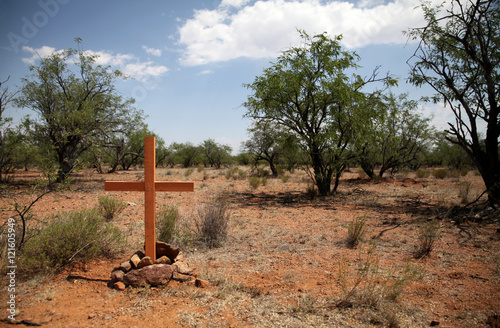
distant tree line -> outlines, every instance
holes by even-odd
[[[379,77],[378,67],[367,78],[355,74],[360,58],[356,53],[342,49],[342,36],[329,37],[325,34],[311,36],[301,30],[302,44],[284,51],[273,64],[246,86],[251,92],[244,104],[247,117],[252,119],[248,140],[242,144],[242,153],[235,157],[231,156],[231,148],[208,139],[198,145],[174,142],[168,146],[162,138],[157,139],[157,165],[207,166],[219,168],[232,163],[257,165],[265,162],[275,177],[283,167],[291,171],[299,166],[305,168],[322,196],[336,192],[343,171],[358,164],[371,179],[406,167],[415,169],[423,165],[439,165],[456,167],[475,166],[483,178],[491,204],[500,205],[500,109],[498,105],[500,90],[500,19],[498,1],[451,0],[451,8],[442,14],[442,7],[433,8],[423,1],[422,6],[427,25],[407,31],[407,35],[419,42],[415,54],[408,62],[410,66],[409,82],[417,86],[430,85],[437,93],[423,101],[444,101],[456,117],[443,134],[434,130],[429,120],[418,113],[418,102],[392,92],[398,81],[389,74]],[[10,93],[3,80],[0,85],[0,180],[17,168],[36,166],[45,172],[57,172],[54,178],[61,183],[76,167],[91,166],[101,173],[124,170],[141,163],[144,155],[143,136],[154,134],[144,122],[144,113],[133,106],[134,99],[124,99],[114,88],[116,81],[126,78],[121,72],[96,64],[96,57],[77,49],[69,49],[42,59],[39,65],[30,67],[32,74],[24,79],[20,90]],[[12,120],[2,116],[8,103],[33,110],[37,116],[26,118],[21,124],[13,125]],[[481,132],[480,125],[486,126],[485,134]]]
[[[325,93],[325,108],[310,108],[308,114],[297,118],[295,130],[277,120],[256,119],[248,129],[249,137],[242,145],[240,155],[231,156],[232,148],[208,138],[199,144],[174,142],[169,145],[146,125],[143,112],[133,107],[134,99],[124,99],[114,90],[114,82],[125,77],[119,72],[96,64],[96,57],[74,49],[69,49],[61,53],[56,53],[42,60],[38,66],[30,66],[32,74],[24,79],[22,89],[11,93],[6,85],[8,79],[0,82],[0,178],[3,182],[16,169],[38,168],[54,181],[62,182],[77,168],[93,168],[99,173],[112,173],[118,170],[127,170],[144,162],[144,136],[157,136],[156,166],[189,167],[201,165],[218,169],[232,164],[247,165],[268,165],[273,176],[278,176],[280,171],[312,166],[321,172],[312,174],[312,180],[317,179],[328,189],[332,173],[336,174],[336,190],[339,176],[348,167],[359,165],[369,177],[383,176],[386,171],[394,172],[404,167],[417,168],[423,165],[463,167],[473,165],[463,150],[432,130],[428,119],[420,117],[416,111],[417,102],[408,100],[406,95],[385,94],[379,91],[366,95],[354,90],[376,79],[374,74],[369,81],[354,80],[353,85],[337,86],[339,79],[330,87],[340,89],[348,96],[352,92],[357,98],[358,105],[367,107],[360,113],[355,113],[360,108],[341,111],[347,100],[338,103],[334,117],[329,117],[332,107],[338,101]],[[29,116],[16,126],[2,114],[9,103],[33,110],[37,115],[33,118]],[[321,36],[320,42],[338,46],[336,42]],[[306,71],[305,79],[320,79]],[[309,41],[313,39],[304,33],[303,37]],[[393,83],[387,76],[382,81]],[[310,97],[312,91],[306,91],[306,97]],[[310,119],[315,126],[307,126]],[[318,50],[320,45],[310,44]],[[321,180],[322,174],[326,174],[326,179]]]

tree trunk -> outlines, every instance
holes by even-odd
[[[335,175],[335,180],[334,184],[333,193],[335,193],[336,192],[339,185],[341,175],[342,175],[343,170],[339,170]]]
[[[374,173],[374,166],[370,164],[365,162],[366,161],[361,161],[360,163],[361,167],[365,173],[369,176],[370,179],[373,179],[375,174]]]
[[[271,171],[272,171],[272,176],[276,177],[278,176],[278,172],[276,166],[274,162],[274,160],[270,160],[269,162]]]
[[[500,207],[500,175],[499,168],[488,169],[481,171],[481,174],[485,184],[488,195],[489,202],[493,206]]]
[[[101,157],[102,156],[94,155],[94,167],[100,175],[101,174],[105,173],[103,171]]]
[[[330,195],[331,187],[331,177],[332,176],[328,177],[323,174],[319,173],[320,174],[315,174],[316,184],[318,188],[318,191],[321,196],[326,196]]]
[[[382,178],[384,174],[384,173],[390,168],[383,165],[382,166],[380,169],[379,174],[379,178]]]
[[[312,164],[316,184],[318,188],[318,191],[321,196],[326,196],[330,195],[331,189],[331,183],[332,179],[333,171],[329,169],[324,167],[322,158],[318,151],[311,154]]]
[[[60,183],[64,182],[74,168],[73,161],[65,160],[60,164],[60,165],[56,182],[59,183]]]

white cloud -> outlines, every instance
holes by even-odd
[[[212,70],[205,70],[201,71],[198,75],[205,75],[212,74],[215,72]]]
[[[123,67],[126,63],[135,59],[135,56],[131,54],[114,54],[110,52],[104,51],[95,51],[89,50],[84,52],[88,55],[95,55],[97,56],[96,60],[96,64],[106,66],[108,65],[113,66]]]
[[[32,54],[32,56],[27,58],[22,58],[22,61],[27,64],[34,65],[36,61],[36,60],[45,58],[49,56],[55,52],[55,48],[47,46],[42,46],[41,48],[35,49],[31,47],[25,46],[23,46],[22,50],[26,52],[28,52]]]
[[[126,75],[141,81],[145,81],[150,77],[157,77],[169,71],[168,67],[161,65],[155,65],[153,61],[140,61],[139,58],[132,54],[116,54],[105,51],[85,51],[89,54],[97,55],[96,63],[103,66],[108,65],[115,67],[122,71]]]
[[[140,81],[145,81],[150,77],[157,77],[169,71],[168,67],[161,65],[155,65],[153,61],[141,61],[139,58],[132,54],[116,54],[106,51],[96,51],[88,50],[84,52],[88,55],[93,55],[97,56],[95,61],[97,65],[111,66],[120,70],[125,74]],[[22,58],[22,61],[28,64],[34,65],[37,59],[45,58],[55,52],[62,52],[63,50],[56,50],[52,47],[46,46],[36,49],[26,46],[22,49],[26,52],[32,53],[32,56],[27,58]]]
[[[162,53],[161,49],[150,48],[148,47],[143,45],[142,47],[146,52],[148,54],[155,56],[161,56],[162,54]]]
[[[152,61],[148,61],[146,62],[139,62],[131,63],[127,64],[122,67],[122,71],[127,75],[134,77],[139,80],[144,80],[150,77],[156,77],[168,72],[168,68],[164,66],[154,65]]]
[[[232,7],[239,8],[243,6],[250,1],[248,0],[222,0],[220,6],[222,7],[226,6],[228,7]]]
[[[275,57],[283,50],[301,42],[296,29],[304,29],[311,35],[327,32],[330,36],[343,34],[343,45],[350,49],[372,44],[406,43],[408,39],[401,32],[411,27],[423,26],[424,22],[421,10],[417,8],[421,0],[396,0],[383,5],[377,0],[362,0],[358,6],[346,1],[331,1],[327,3],[319,0],[267,0],[260,0],[236,10],[228,11],[227,6],[245,5],[247,0],[223,0],[216,10],[195,10],[193,18],[186,21],[179,29],[179,44],[184,48],[180,63],[190,66],[230,60],[241,57],[258,58]]]

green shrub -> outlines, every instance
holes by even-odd
[[[119,214],[126,208],[126,204],[122,201],[118,199],[111,197],[104,196],[98,198],[98,210],[102,216],[107,220],[105,221],[110,221]]]
[[[194,169],[193,168],[189,168],[184,172],[184,176],[188,177],[189,176],[194,172]]]
[[[346,239],[346,243],[349,248],[353,248],[358,245],[358,244],[362,239],[365,233],[365,226],[366,220],[363,216],[362,218],[356,218],[352,220],[349,224],[348,229],[348,234]]]
[[[458,188],[459,186],[458,193],[458,197],[459,197],[462,204],[467,204],[469,201],[469,197],[471,189],[471,182],[467,181],[463,181],[459,183]]]
[[[159,211],[156,216],[156,236],[159,241],[170,243],[174,242],[176,234],[177,223],[179,216],[178,210],[176,206],[164,206]]]
[[[203,171],[203,179],[204,181],[209,179],[210,177],[210,176],[207,172]]]
[[[429,176],[429,172],[425,170],[421,169],[417,169],[415,172],[417,178],[427,178]]]
[[[242,180],[246,178],[247,176],[247,172],[241,169],[239,169],[236,167],[235,167],[227,170],[225,174],[226,179]]]
[[[290,175],[285,174],[281,174],[280,177],[281,181],[284,183],[288,182],[290,179]]]
[[[266,186],[268,181],[266,177],[262,177],[261,180],[261,184],[264,186]]]
[[[238,173],[238,168],[236,167],[235,167],[228,169],[225,173],[225,178],[229,180],[230,179],[232,178],[236,180],[237,178],[236,174]]]
[[[419,229],[418,236],[418,242],[417,249],[414,255],[415,258],[421,258],[426,256],[430,254],[430,253],[434,248],[435,243],[439,238],[439,227],[436,221],[433,220],[426,223]]]
[[[31,238],[27,242],[21,253],[21,266],[23,270],[30,273],[53,272],[75,261],[85,261],[100,256],[112,256],[122,251],[123,247],[123,239],[121,233],[118,228],[114,227],[103,219],[95,209],[84,209],[79,211],[62,213],[52,218],[51,222],[41,229]]]
[[[204,165],[203,164],[199,164],[197,167],[197,171],[200,172],[202,172],[204,169]]]
[[[338,263],[338,279],[341,289],[340,301],[335,305],[340,308],[351,307],[355,305],[377,308],[381,308],[384,303],[396,301],[399,296],[410,283],[418,278],[421,274],[421,270],[410,262],[407,262],[402,270],[395,270],[392,268],[386,270],[380,267],[379,259],[376,253],[376,244],[370,244],[365,252],[361,251],[355,269],[348,259],[342,258]],[[386,320],[390,321],[389,316]]]
[[[314,200],[318,194],[318,192],[316,188],[313,184],[310,184],[306,189],[306,194],[309,199]]]
[[[246,178],[247,176],[247,172],[243,170],[239,169],[238,170],[238,179],[242,180]]]
[[[270,173],[269,170],[262,168],[259,167],[257,170],[257,175],[260,177],[265,177],[269,176]]]
[[[258,177],[250,177],[249,176],[248,181],[252,189],[254,189],[254,190],[258,188],[261,182],[261,179]]]
[[[449,172],[447,169],[436,169],[435,171],[434,169],[432,173],[435,178],[439,179],[443,179],[447,177]]]
[[[225,194],[216,194],[213,199],[203,204],[198,210],[198,214],[195,222],[196,234],[209,248],[220,247],[227,237],[228,231],[228,226],[230,218],[229,211],[229,203]]]

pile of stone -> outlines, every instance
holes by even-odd
[[[197,274],[190,268],[187,261],[179,248],[163,242],[156,241],[156,260],[154,264],[151,258],[147,256],[141,251],[135,252],[129,261],[122,262],[119,267],[114,268],[111,274],[111,278],[115,289],[121,290],[125,290],[127,286],[138,287],[166,285],[171,280],[188,283],[203,288],[209,285],[207,281],[197,278]]]

